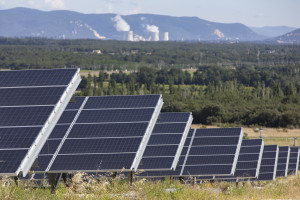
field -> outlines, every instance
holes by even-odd
[[[276,128],[263,128],[262,133],[262,135],[265,145],[274,145],[276,144],[280,146],[293,146],[294,144],[294,138],[296,138],[296,146],[300,144],[300,129],[296,129]],[[243,130],[247,135],[250,139],[259,138],[260,136],[260,132],[255,130],[255,128],[243,127]],[[210,126],[196,125],[192,125],[192,128],[200,128],[204,127],[209,128],[216,128],[219,126]]]
[[[193,185],[189,184],[183,184],[178,181],[174,181],[171,185],[168,179],[154,182],[143,179],[135,181],[131,186],[126,180],[118,176],[114,179],[109,181],[108,179],[103,178],[97,181],[82,179],[81,174],[76,174],[73,179],[73,183],[69,187],[65,187],[61,182],[55,194],[51,194],[50,188],[40,188],[32,183],[27,183],[19,182],[17,186],[13,181],[6,179],[2,179],[0,182],[0,199],[72,199],[157,199],[183,199],[187,200],[198,199],[300,199],[300,176],[291,176],[284,178],[280,178],[275,181],[270,182],[254,183],[247,182],[243,184],[241,182],[237,187],[235,183],[217,182],[213,183],[205,182],[202,184],[197,184]]]

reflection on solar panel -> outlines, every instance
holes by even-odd
[[[214,128],[212,129],[196,129],[191,139],[191,142],[186,152],[186,155],[183,161],[183,163],[179,163],[179,166],[181,166],[181,170],[179,176],[214,176],[233,175],[236,167],[238,156],[240,149],[242,141],[243,133],[242,128]]]
[[[276,177],[283,176],[287,176],[289,162],[290,148],[291,147],[285,146],[283,147],[279,147],[279,151],[278,160],[277,166]]]
[[[127,96],[79,97],[75,98],[76,103],[70,103],[60,119],[57,125],[51,134],[40,155],[39,155],[37,168],[31,168],[37,172],[72,172],[76,171],[95,172],[107,171],[132,170],[136,170],[156,121],[163,103],[161,95],[144,95],[142,96]]]
[[[298,147],[290,147],[290,153],[288,169],[288,174],[291,175],[293,174],[297,175],[298,169],[298,165],[299,161],[300,151]]]
[[[277,165],[279,150],[277,145],[265,145],[264,148],[262,159],[260,167],[260,171],[259,173],[258,180],[262,181],[263,180],[275,180]]]
[[[243,140],[237,163],[236,170],[234,174],[234,176],[231,176],[215,177],[215,179],[222,179],[226,180],[231,179],[244,180],[242,179],[257,178],[258,176],[260,167],[263,151],[264,143],[262,139],[252,139],[248,140]]]
[[[157,121],[149,141],[147,145],[142,159],[138,168],[145,171],[162,170],[173,170],[175,169],[185,141],[192,122],[192,117],[191,113],[161,113]]]
[[[79,72],[79,69],[57,69],[55,70],[38,70],[0,71],[0,138],[0,175],[7,175],[16,176],[22,171],[25,177],[32,164],[46,141],[48,137],[73,94],[81,80]]]

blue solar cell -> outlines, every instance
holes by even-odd
[[[59,138],[63,138],[67,131],[70,126],[71,125],[56,125],[52,132],[51,133],[49,137],[50,139]]]
[[[186,162],[186,165],[218,165],[227,164],[232,165],[234,160],[235,155],[221,155],[203,156],[191,156],[189,155]]]
[[[152,133],[183,133],[186,127],[186,123],[167,123],[163,124],[156,124]]]
[[[64,85],[68,85],[70,81],[77,71],[77,69],[55,69],[51,70],[28,70],[6,71],[1,71],[0,76],[0,87],[11,87],[32,86],[45,86]]]
[[[57,124],[71,124],[73,121],[78,111],[64,111]]]
[[[261,146],[262,144],[262,139],[244,139],[242,142],[242,146],[244,147],[249,146]]]
[[[27,150],[4,150],[0,151],[0,172],[3,173],[15,173],[19,167],[27,152]]]
[[[115,123],[120,122],[127,122],[150,121],[151,118],[154,111],[154,109],[152,108],[148,108],[146,109],[126,109],[106,110],[83,110],[80,115],[76,122],[77,123],[104,123],[111,122]]]
[[[49,138],[44,145],[40,153],[40,155],[43,154],[54,154],[58,147],[61,141],[60,139],[49,140]]]
[[[261,146],[249,147],[243,147],[243,145],[240,151],[240,154],[242,154],[249,153],[247,154],[255,153],[259,153],[261,148]]]
[[[268,151],[275,152],[276,152],[277,146],[278,145],[265,145],[264,148],[264,152],[270,152]]]
[[[259,176],[259,180],[263,181],[264,180],[273,180],[273,173],[267,173],[263,174],[260,174]]]
[[[142,136],[145,134],[148,124],[149,123],[114,123],[110,124],[75,124],[70,133],[68,138],[80,138],[99,137],[123,137],[138,136]]]
[[[196,147],[194,146],[190,148],[189,156],[190,155],[208,155],[225,154],[230,154],[234,155],[236,151],[237,147],[238,146],[220,146],[210,147],[211,146]]]
[[[92,170],[90,171],[111,170],[120,170],[120,167],[125,169],[129,169],[130,168],[132,164],[136,154],[135,153],[127,154],[123,153],[125,154],[91,154],[81,155],[83,154],[75,155],[58,155],[54,161],[54,162],[50,170],[51,171],[87,171]]]
[[[158,135],[151,135],[150,139],[147,145],[156,145],[160,144],[162,145],[173,144],[177,144],[177,146],[180,142],[182,138],[182,134],[176,134],[178,135],[172,134],[162,134]]]
[[[221,137],[236,136],[240,136],[241,132],[241,128],[211,128],[207,129],[197,129],[196,134],[195,132],[195,137],[209,137],[216,136]]]
[[[0,88],[0,95],[1,97],[0,106],[11,106],[30,105],[55,105],[58,101],[65,90],[65,87],[41,87],[39,88]]]
[[[0,128],[0,149],[13,148],[30,148],[30,147],[37,136],[41,129],[41,127],[22,127],[16,128],[18,127],[14,128]]]
[[[240,138],[238,137],[205,137],[201,138],[194,138],[192,146],[199,146],[201,145],[206,146],[212,146],[229,145],[237,145],[238,142]]]
[[[276,152],[265,152],[264,150],[263,154],[263,158],[266,158],[264,159],[269,158],[275,158],[276,154]],[[265,147],[266,147],[266,146],[265,145]]]
[[[159,169],[169,169],[173,162],[174,158],[175,157],[155,157],[153,158],[142,158],[142,159],[138,168],[141,170],[146,169],[152,169],[150,170]]]
[[[194,129],[190,129],[188,133],[187,137],[190,138],[192,137],[194,133]]]
[[[178,113],[173,112],[175,113],[160,113],[159,117],[158,118],[156,123],[166,123],[183,122],[187,122],[190,116],[190,113],[189,112],[183,113],[176,112]]]
[[[38,172],[45,172],[46,169],[49,163],[53,156],[51,155],[39,155],[39,158],[38,156],[36,163],[37,161],[37,165],[33,165],[31,168],[31,171]]]
[[[81,106],[85,99],[85,97],[74,97],[76,98],[72,99],[71,100],[68,105],[67,104],[66,110],[73,109],[74,109],[78,110]]]
[[[240,170],[241,169],[256,169],[258,165],[258,161],[254,161],[256,162],[237,162],[237,164],[236,168]]]
[[[145,151],[143,155],[143,157],[152,156],[175,156],[175,155],[177,151],[178,145],[168,145],[164,146],[147,146]]]
[[[182,175],[187,176],[192,176],[203,175],[203,176],[211,174],[219,175],[223,175],[230,174],[232,169],[232,165],[216,165],[212,167],[211,165],[206,165],[208,166],[185,166],[184,170]],[[201,174],[199,173],[200,171],[201,173]]]
[[[248,177],[246,178],[251,177],[255,177],[256,173],[256,166],[255,169],[246,169],[244,170],[240,169],[236,169],[235,174],[234,172],[234,177]]]
[[[119,108],[141,108],[152,107],[156,107],[158,101],[160,97],[160,95],[145,95],[141,96],[105,96],[100,98],[94,97],[90,97],[87,102],[84,108],[85,109],[98,109]]]
[[[55,106],[39,106],[37,107],[0,107],[0,126],[29,126],[44,125],[44,124],[48,118],[54,107]]]
[[[261,164],[262,165],[264,166],[269,165],[271,166],[272,165],[273,167],[276,160],[274,155],[274,159],[265,159],[267,158],[262,159]]]
[[[190,145],[191,139],[192,138],[186,138],[184,145],[186,147],[188,147]]]
[[[89,139],[67,139],[61,149],[59,153],[60,154],[67,154],[88,153],[107,153],[128,152],[135,152],[137,151],[139,146],[142,139],[142,137],[138,137],[140,138],[113,138],[97,139],[93,138]]]
[[[242,161],[240,162],[247,161],[257,161],[259,156],[259,153],[255,153],[257,154],[239,154],[238,161]]]

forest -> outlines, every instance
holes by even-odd
[[[295,128],[300,127],[300,46],[294,45],[278,45],[251,43],[223,43],[153,42],[101,41],[97,40],[59,40],[28,38],[22,39],[0,38],[0,69],[25,69],[79,67],[84,71],[97,72],[84,77],[76,94],[93,96],[104,95],[162,94],[164,101],[163,112],[192,112],[194,119],[193,123],[210,124],[258,126]]]

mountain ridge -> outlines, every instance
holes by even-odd
[[[102,14],[85,14],[73,11],[64,10],[44,11],[27,8],[20,7],[6,10],[0,10],[0,36],[9,37],[41,37],[61,39],[105,39],[124,40],[128,38],[128,30],[133,31],[133,40],[152,40],[156,37],[162,40],[165,36],[165,32],[168,32],[169,40],[180,41],[182,40],[189,41],[260,41],[267,38],[256,33],[248,27],[240,23],[223,23],[213,22],[195,17],[180,17],[164,15],[146,14],[122,15],[120,16],[112,13]],[[119,25],[124,25],[124,31]],[[157,32],[157,37],[154,33]]]

